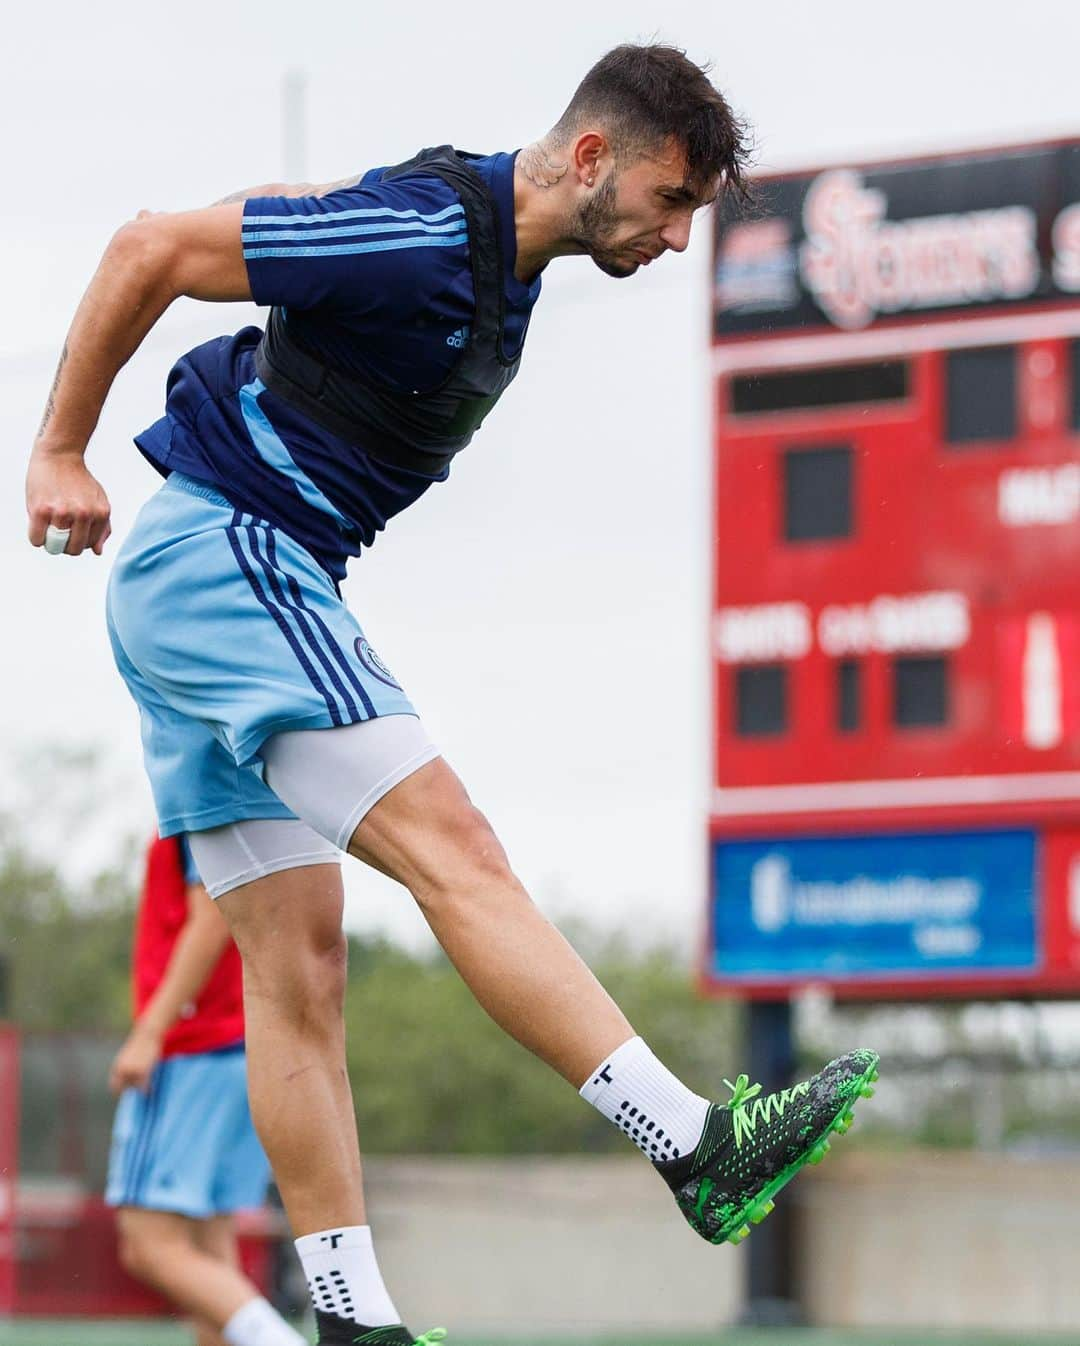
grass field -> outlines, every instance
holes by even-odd
[[[720,1346],[1062,1346],[1073,1339],[1055,1335],[1037,1335],[1020,1337],[1015,1334],[938,1334],[924,1330],[918,1331],[838,1332],[823,1330],[751,1330],[732,1328],[709,1338]],[[183,1327],[157,1322],[135,1321],[115,1322],[19,1320],[0,1323],[0,1346],[180,1346],[193,1340]],[[454,1336],[448,1346],[471,1346],[700,1346],[707,1339],[699,1336],[594,1338],[580,1341],[564,1338],[557,1341],[516,1338],[513,1343]]]

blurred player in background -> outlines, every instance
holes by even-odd
[[[289,1214],[324,1342],[401,1346],[413,1341],[382,1281],[366,1218],[342,1023],[345,964],[339,847],[407,886],[449,957],[492,1019],[568,1080],[654,1163],[692,1227],[709,1241],[738,1240],[770,1209],[772,1196],[841,1129],[877,1067],[873,1053],[853,1052],[804,1083],[765,1097],[741,1075],[723,1105],[694,1093],[665,1068],[518,882],[493,831],[427,735],[410,700],[339,596],[345,568],[394,516],[439,482],[516,374],[544,268],[556,257],[586,256],[609,277],[623,278],[688,245],[693,216],[725,190],[743,191],[744,131],[705,73],[672,46],[619,46],[592,67],[552,130],[519,152],[464,156],[448,145],[337,184],[256,187],[210,209],[141,218],[116,234],[75,318],[30,463],[27,492],[32,543],[100,554],[109,532],[109,502],[83,459],[111,381],[170,303],[181,294],[209,301],[252,300],[272,308],[266,331],[251,327],[188,352],[169,375],[165,416],[136,441],[167,482],[142,511],[110,579],[109,623],[117,663],[141,711],[146,758],[163,834],[188,831],[199,868],[244,954],[251,1107]],[[566,400],[549,412],[552,430],[625,470],[603,431],[605,402],[616,395],[588,366],[565,370]],[[642,714],[663,714],[665,688],[642,688]],[[543,714],[543,670],[538,668],[535,700],[522,713]],[[658,483],[677,444],[656,445]],[[514,725],[491,726],[514,751]],[[570,458],[556,467],[575,491]],[[431,575],[432,602],[447,577]],[[582,686],[602,705],[603,687]]]
[[[302,1340],[239,1269],[233,1212],[263,1204],[270,1170],[251,1121],[246,1090],[241,962],[225,921],[201,883],[183,834],[151,845],[137,919],[133,955],[134,1026],[110,1068],[110,1089],[120,1096],[114,1127],[105,1200],[116,1208],[121,1259],[128,1272],[155,1288],[192,1318],[199,1346],[297,1346]]]

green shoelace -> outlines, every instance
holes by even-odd
[[[758,1123],[768,1124],[774,1116],[778,1119],[782,1117],[787,1107],[794,1099],[807,1093],[810,1085],[804,1082],[761,1098],[761,1085],[757,1083],[750,1085],[748,1074],[739,1074],[734,1084],[725,1078],[723,1082],[731,1091],[731,1097],[724,1106],[732,1114],[734,1139],[737,1148],[741,1148],[745,1140],[752,1137]]]

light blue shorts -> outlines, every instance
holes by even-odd
[[[240,512],[211,487],[174,473],[144,506],[119,553],[108,584],[108,626],[117,664],[139,708],[145,761],[154,796],[161,835],[204,830],[247,819],[295,816],[263,782],[259,750],[267,738],[282,731],[329,728],[394,714],[416,715],[407,695],[374,652],[328,576],[305,549],[270,523]]]
[[[120,1097],[114,1121],[105,1198],[108,1204],[171,1212],[199,1220],[260,1205],[265,1198],[271,1170],[255,1132],[248,1107],[244,1048],[239,1045],[215,1051],[167,1058],[155,1068],[148,1092],[128,1088]]]

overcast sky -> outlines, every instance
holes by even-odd
[[[642,3],[410,5],[189,0],[170,5],[102,3],[21,6],[6,16],[0,82],[6,188],[0,217],[4,318],[0,333],[0,423],[4,439],[0,558],[10,580],[5,597],[0,741],[42,759],[49,745],[100,745],[114,787],[94,844],[102,855],[122,831],[151,826],[134,709],[112,665],[103,625],[107,560],[51,558],[26,546],[22,480],[27,453],[70,315],[112,230],[141,207],[173,209],[206,203],[238,187],[282,177],[281,91],[287,71],[307,76],[307,175],[321,181],[405,158],[422,145],[445,142],[482,152],[519,147],[552,124],[588,65],[614,43],[659,36],[714,64],[715,79],[755,129],[762,168],[823,164],[908,151],[988,144],[1080,130],[1076,70],[1080,8],[1074,1],[850,3]],[[353,569],[345,594],[373,643],[402,680],[433,734],[501,835],[517,870],[547,910],[695,944],[702,924],[707,776],[708,220],[687,252],[619,285],[577,258],[550,267],[518,381],[443,485],[410,509]],[[131,436],[160,414],[164,378],[174,358],[198,341],[258,318],[253,309],[182,303],[168,315],[118,381],[89,454],[110,496],[118,536],[157,481],[131,445]],[[349,861],[349,925],[416,942],[423,930],[407,896]],[[29,782],[14,776],[2,784],[8,800],[27,797]]]

